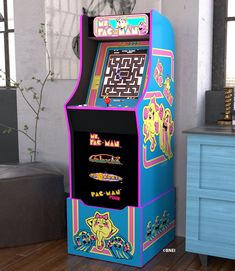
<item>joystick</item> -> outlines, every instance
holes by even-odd
[[[106,103],[107,107],[109,107],[111,99],[110,101],[110,98],[107,96],[104,97],[104,102]]]

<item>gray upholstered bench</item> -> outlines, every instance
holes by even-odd
[[[28,163],[16,165],[0,165],[0,247],[10,247],[34,243],[41,242],[48,240],[60,239],[65,237],[65,203],[64,190],[63,175],[51,166],[41,163]]]

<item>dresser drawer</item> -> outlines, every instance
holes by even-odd
[[[235,246],[235,227],[234,229],[235,221],[235,202],[233,201],[199,198],[199,240],[207,242],[214,242],[221,245],[228,244]]]
[[[192,196],[190,192],[187,196],[186,225],[186,251],[208,255],[235,259],[235,232],[234,228],[235,222],[235,198],[229,197],[228,200],[220,198],[221,199],[214,199],[208,196],[208,198],[199,196]]]
[[[188,188],[196,188],[214,190],[235,192],[235,138],[231,137],[211,136],[201,136],[189,135],[188,138],[188,156],[187,160]]]

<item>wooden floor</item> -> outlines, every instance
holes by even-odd
[[[142,269],[96,260],[94,260],[82,257],[67,255],[67,247],[66,240],[52,241],[39,244],[15,248],[0,249],[0,271],[60,271],[64,270],[69,271],[131,271],[135,270],[154,271],[173,271],[171,270],[181,271],[185,270],[190,271],[202,270],[215,271],[235,271],[235,261],[211,257],[209,260],[209,264],[207,269],[202,267],[201,266],[198,256],[184,251],[184,239],[179,237],[167,247],[172,248],[176,248],[176,253],[164,253],[162,252],[154,258],[146,265]]]

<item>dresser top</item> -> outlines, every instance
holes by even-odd
[[[192,134],[199,134],[216,135],[233,136],[235,136],[235,131],[232,131],[232,127],[231,126],[227,126],[211,125],[204,125],[206,126],[201,126],[197,127],[187,130],[183,131],[183,133]]]

